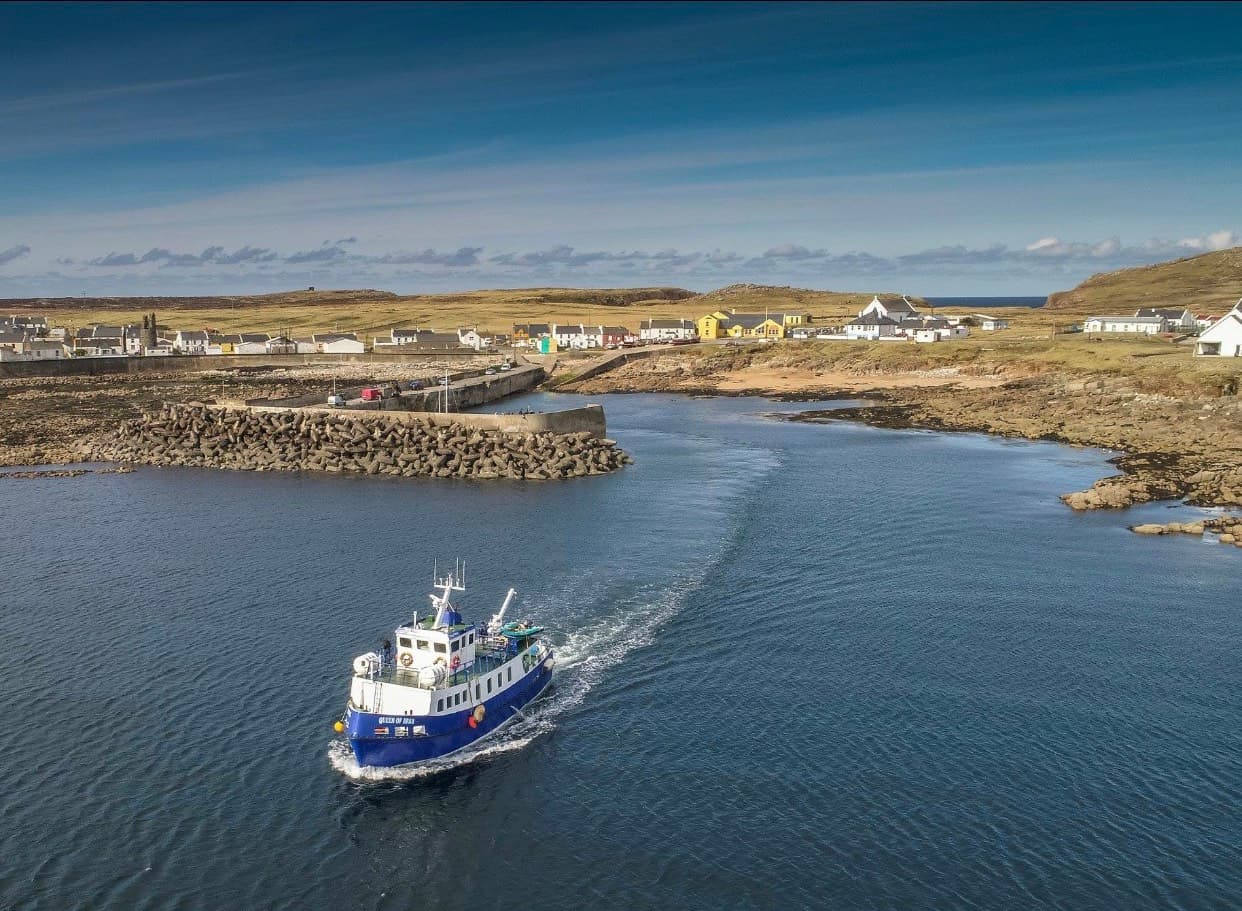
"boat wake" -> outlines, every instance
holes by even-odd
[[[396,782],[423,779],[524,748],[533,740],[554,730],[559,719],[578,708],[591,690],[611,668],[622,662],[629,653],[652,644],[660,627],[672,619],[707,578],[711,563],[701,572],[656,592],[644,590],[616,604],[616,612],[569,634],[557,651],[556,677],[548,692],[523,710],[522,714],[486,740],[445,757],[406,766],[384,767],[360,767],[346,740],[332,740],[328,752],[329,763],[337,772],[357,782]]]

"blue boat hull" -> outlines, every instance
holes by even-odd
[[[530,671],[520,683],[481,703],[485,709],[484,719],[472,728],[470,724],[474,705],[451,714],[395,718],[376,713],[347,710],[346,729],[355,757],[361,766],[389,767],[427,761],[449,755],[484,739],[511,720],[519,710],[539,696],[552,681],[552,671],[545,660]],[[398,727],[422,725],[426,733],[416,736],[397,736]]]

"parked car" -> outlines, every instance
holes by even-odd
[[[506,362],[499,366],[499,370],[504,371],[508,371],[512,369],[512,365]]]
[[[406,387],[411,391],[417,391],[425,389],[425,383],[421,380],[409,380]]]
[[[484,372],[484,376],[493,376],[497,375],[497,369],[489,367]]]
[[[327,404],[332,407],[344,407],[346,404],[346,400],[345,396],[338,393],[333,393],[328,396],[327,400]]]
[[[361,390],[361,399],[364,401],[378,401],[382,399],[382,393],[380,389],[375,387],[368,387]]]

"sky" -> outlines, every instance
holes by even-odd
[[[482,288],[668,286],[705,290],[736,282],[936,295],[1045,295],[1099,272],[1234,246],[1242,229],[1242,12],[1240,4],[341,4],[0,4],[0,296],[231,294],[301,288],[381,288],[406,293]]]

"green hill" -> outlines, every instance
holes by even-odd
[[[1127,314],[1144,307],[1186,308],[1198,314],[1224,314],[1242,295],[1242,246],[1148,266],[1138,267],[1093,275],[1072,290],[1057,292],[1049,296],[1046,308],[1085,316],[1096,315]]]

